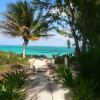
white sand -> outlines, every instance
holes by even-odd
[[[35,75],[30,76],[29,80],[26,82],[28,82],[27,85],[27,93],[28,91],[27,96],[25,100],[65,100],[65,93],[66,93],[65,89],[62,88],[56,84],[57,83],[52,80],[50,80],[48,75],[47,75],[43,72],[44,73],[39,73]]]
[[[43,69],[48,69],[48,64],[52,63],[53,62],[49,59],[43,58],[33,58],[28,60],[30,70],[31,69],[35,67],[36,70]]]

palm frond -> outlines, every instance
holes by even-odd
[[[30,36],[34,36],[34,39],[32,40],[36,40],[41,37],[46,37],[50,35],[47,35],[47,31],[51,28],[48,26],[52,23],[51,19],[47,20],[48,17],[50,17],[48,12],[47,11],[45,15],[43,15],[43,8],[41,8],[35,4],[34,5],[34,6],[29,3],[29,2],[25,0],[26,1],[19,1],[15,3],[9,3],[7,7],[8,8],[6,13],[3,13],[3,15],[5,18],[4,20],[0,22],[0,29],[2,29],[4,34],[7,34],[13,36],[22,36],[25,41],[26,39],[26,41],[33,38]],[[37,10],[38,11],[37,18],[36,16]]]

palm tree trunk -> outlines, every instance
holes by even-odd
[[[23,58],[26,58],[26,45],[23,45]]]
[[[23,35],[24,42],[23,45],[23,58],[27,57],[26,56],[26,48],[29,41],[27,38],[27,32],[24,37]]]

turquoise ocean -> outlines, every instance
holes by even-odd
[[[52,57],[52,55],[57,55],[58,54],[62,55],[72,53],[74,53],[74,48],[61,47],[47,46],[27,46],[26,50],[26,54],[29,55],[44,55],[50,57]],[[8,52],[12,52],[16,54],[22,54],[23,48],[23,46],[16,46],[4,45],[0,45],[0,51]]]

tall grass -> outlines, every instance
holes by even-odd
[[[24,60],[21,56],[10,53],[0,52],[0,65],[7,64],[20,63],[26,64],[27,58],[25,59]]]

